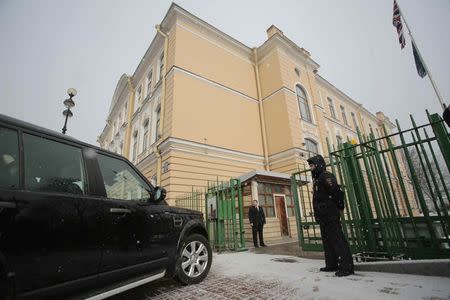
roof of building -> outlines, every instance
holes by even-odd
[[[258,170],[254,170],[252,171],[251,171],[238,177],[238,179],[242,182],[244,182],[254,177],[255,176],[259,176],[257,175],[264,176],[290,180],[290,175],[285,173],[274,172],[272,171]]]

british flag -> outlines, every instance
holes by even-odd
[[[403,31],[403,27],[401,17],[399,6],[398,6],[396,1],[394,0],[393,9],[393,26],[395,26],[396,27],[399,39],[399,42],[401,46],[401,50],[402,49],[404,48],[406,43]]]

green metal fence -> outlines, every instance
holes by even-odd
[[[402,131],[397,121],[398,132],[389,135],[384,127],[384,137],[376,137],[372,131],[367,137],[359,134],[359,144],[344,143],[335,149],[329,145],[329,170],[333,172],[346,191],[346,208],[341,218],[344,232],[348,239],[353,253],[363,256],[382,257],[389,259],[402,258],[439,258],[450,257],[450,138],[442,120],[437,114],[428,115],[429,124],[418,126],[411,115],[412,128]],[[313,218],[312,203],[312,182],[309,170],[304,165],[302,169],[292,175],[291,180],[296,208],[298,232],[300,246],[306,251],[322,251],[320,231]]]
[[[192,188],[192,192],[177,197],[176,202],[176,206],[197,210],[203,213],[210,241],[213,248],[217,251],[231,250],[236,251],[242,251],[246,250],[244,236],[245,235],[243,220],[244,215],[243,206],[241,182],[237,179],[232,179],[227,182],[209,182],[206,189],[198,189]]]

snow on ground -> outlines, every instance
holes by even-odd
[[[250,252],[241,252],[237,253],[214,254],[213,263],[209,276],[231,278],[246,278],[251,279],[257,284],[263,285],[269,282],[278,282],[283,289],[293,289],[288,298],[296,299],[414,299],[430,300],[435,299],[450,299],[450,278],[373,272],[358,272],[354,275],[341,278],[335,277],[333,273],[319,272],[319,268],[324,265],[324,260],[315,260],[289,256],[258,254]],[[283,262],[285,260],[292,262]]]

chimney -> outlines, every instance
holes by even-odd
[[[272,25],[266,30],[267,34],[267,38],[269,39],[270,38],[277,33],[281,35],[283,35],[283,32],[278,28],[274,25]]]
[[[386,116],[385,115],[383,112],[379,111],[380,112],[376,112],[376,116],[378,120],[378,125],[381,126],[387,122],[390,122],[389,118]]]

